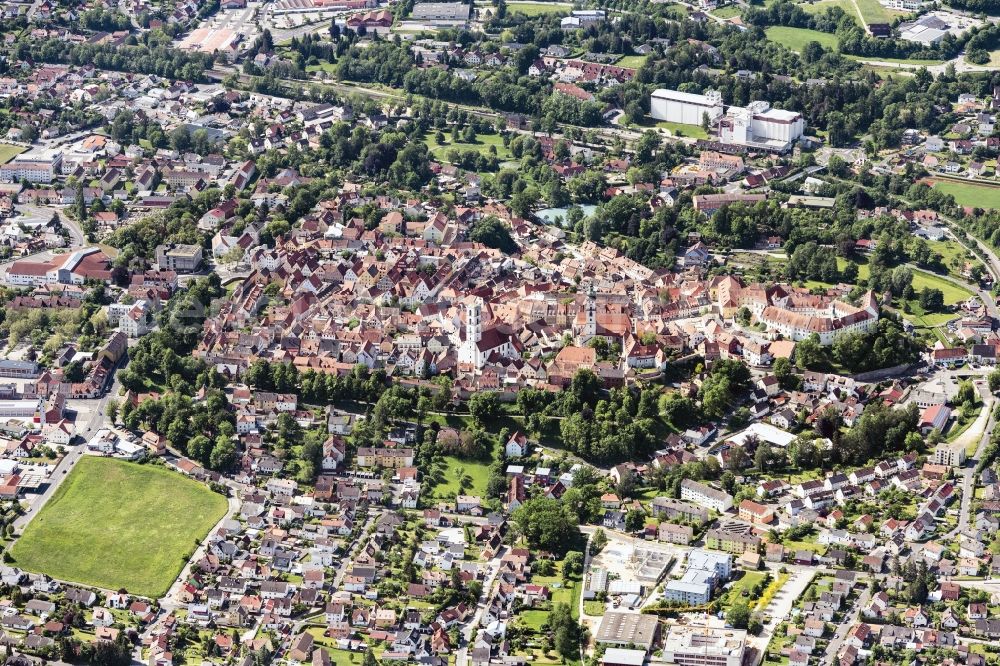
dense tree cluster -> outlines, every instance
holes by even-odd
[[[923,348],[911,334],[905,332],[899,320],[891,315],[885,313],[879,320],[874,330],[867,333],[852,332],[841,335],[835,341],[832,347],[833,356],[842,366],[855,373],[913,363],[917,361]]]
[[[475,222],[469,227],[468,236],[469,240],[480,243],[488,247],[500,250],[506,254],[512,254],[518,252],[518,247],[511,236],[509,226],[505,224],[498,218],[494,216],[489,216]]]
[[[117,46],[73,42],[54,38],[41,41],[20,41],[15,48],[15,55],[18,60],[32,60],[58,64],[91,65],[99,69],[155,75],[170,79],[205,81],[205,71],[213,65],[213,56],[196,52],[181,51],[160,45],[136,44]]]
[[[577,518],[565,503],[559,500],[540,497],[527,500],[513,512],[512,519],[519,533],[533,550],[546,551],[560,557],[566,554],[569,550],[578,549],[582,539]]]

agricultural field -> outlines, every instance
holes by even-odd
[[[226,513],[227,500],[199,483],[157,465],[144,465],[112,459],[86,456],[82,459],[37,516],[28,525],[10,551],[17,566],[29,571],[45,573],[55,578],[113,590],[123,588],[133,594],[154,598],[163,595],[179,573],[194,547]]]
[[[807,44],[812,41],[818,42],[825,48],[836,50],[838,43],[837,37],[832,34],[809,29],[780,26],[767,27],[765,33],[769,40],[780,44],[793,51],[802,52]]]

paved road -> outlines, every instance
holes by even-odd
[[[835,636],[830,642],[827,647],[824,663],[828,664],[831,666],[838,663],[839,661],[837,656],[843,645],[851,628],[857,623],[861,610],[868,604],[870,597],[870,588],[866,588],[855,603],[849,615],[838,626]]]
[[[28,507],[24,514],[16,518],[13,524],[16,533],[20,533],[23,529],[53,495],[75,465],[85,454],[86,444],[78,444],[68,448],[68,452],[58,464],[49,478],[49,482],[43,493],[34,496],[27,500]],[[116,371],[114,371],[115,379],[110,389],[101,400],[96,403],[90,418],[81,430],[78,425],[77,435],[85,441],[89,440],[106,422],[106,407],[110,399],[117,395],[120,385]]]
[[[456,654],[455,666],[468,666],[468,647],[474,639],[476,632],[482,621],[484,613],[494,593],[494,589],[499,572],[501,559],[507,551],[507,546],[502,546],[496,556],[487,563],[487,569],[480,598],[473,616],[461,629],[461,645]]]
[[[756,648],[758,663],[766,656],[767,647],[771,640],[778,625],[787,619],[796,602],[806,590],[816,574],[816,570],[799,570],[792,573],[783,586],[777,591],[763,611],[770,618],[758,635],[749,637],[750,645]]]

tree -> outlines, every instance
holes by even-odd
[[[988,383],[990,391],[995,393],[1000,390],[1000,368],[992,370],[988,377]]]
[[[944,298],[943,293],[940,289],[925,287],[919,292],[918,303],[921,308],[927,312],[940,312],[944,307]]]
[[[224,435],[219,435],[209,457],[209,468],[218,471],[226,470],[230,468],[235,464],[237,457],[236,449],[231,439]]]
[[[781,387],[786,390],[795,390],[799,388],[800,383],[799,379],[793,372],[791,361],[785,357],[779,357],[773,362],[772,370]]]
[[[732,604],[726,614],[726,622],[731,626],[738,629],[746,629],[749,624],[751,614],[750,609],[746,601],[739,599]]]
[[[514,512],[512,518],[520,533],[532,549],[545,550],[561,556],[580,542],[580,531],[576,516],[558,500],[541,497],[528,500]]]
[[[553,606],[548,623],[552,638],[552,643],[558,653],[567,659],[579,657],[580,633],[580,624],[573,618],[569,605],[565,603],[558,603]]]
[[[804,339],[798,342],[795,351],[795,357],[796,365],[801,368],[813,370],[822,369],[829,365],[827,358],[826,352],[820,343],[819,336],[815,333]]]
[[[608,542],[607,536],[603,529],[598,528],[591,537],[589,550],[592,556],[601,552]]]
[[[975,405],[978,401],[978,394],[972,382],[968,380],[964,380],[959,383],[955,401],[958,405],[970,404]]]
[[[578,551],[569,551],[564,558],[562,572],[564,578],[571,578],[581,575],[583,571],[584,560],[583,553]]]
[[[478,427],[483,428],[488,419],[497,418],[500,414],[501,409],[499,397],[496,392],[488,391],[474,394],[468,401],[468,408],[471,416]]]
[[[644,528],[646,517],[645,513],[639,509],[630,509],[626,514],[625,525],[627,530],[631,532],[636,532]]]
[[[77,185],[74,207],[74,212],[78,221],[82,224],[87,220],[87,209],[82,180]]]
[[[494,249],[498,249],[507,254],[517,253],[518,247],[512,237],[508,226],[495,216],[489,216],[472,224],[467,235],[471,241],[481,243],[486,246]]]

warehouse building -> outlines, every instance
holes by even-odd
[[[595,640],[602,644],[621,647],[632,646],[644,648],[647,652],[651,649],[659,634],[659,624],[657,616],[638,613],[622,612],[609,612],[604,615]]]
[[[714,123],[724,112],[721,93],[714,91],[709,91],[703,95],[666,89],[656,89],[651,96],[650,113],[654,119],[675,123],[694,125],[701,125],[706,115],[710,123]]]

